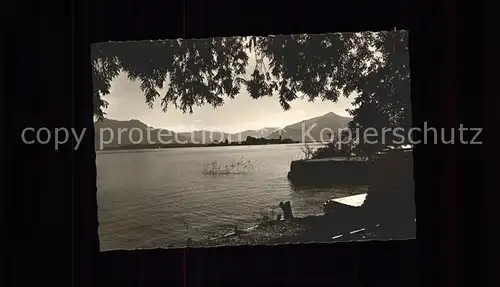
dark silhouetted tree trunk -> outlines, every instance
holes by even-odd
[[[283,216],[285,220],[291,220],[293,219],[293,215],[291,207],[291,205],[290,201],[286,201],[285,203],[281,202],[280,202],[279,206],[283,211]]]

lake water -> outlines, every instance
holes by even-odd
[[[202,236],[214,235],[218,231],[230,231],[236,223],[240,229],[256,225],[255,213],[262,208],[276,207],[280,201],[291,201],[294,215],[299,216],[322,213],[322,205],[325,200],[349,195],[353,192],[366,191],[366,187],[359,187],[319,189],[302,188],[298,190],[291,187],[287,179],[287,175],[291,161],[300,157],[302,144],[283,145],[211,147],[121,151],[97,151],[99,223],[101,250],[164,247],[168,245],[183,246],[188,238],[198,239]],[[253,168],[242,174],[210,175],[203,174],[205,166],[215,160],[224,164],[242,158],[253,161]]]

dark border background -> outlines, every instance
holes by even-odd
[[[415,168],[417,216],[417,240],[376,242],[245,247],[225,247],[208,249],[148,250],[98,252],[95,156],[92,133],[88,132],[79,150],[72,153],[70,145],[56,152],[49,146],[23,145],[19,135],[24,127],[71,127],[93,129],[91,95],[90,44],[95,42],[151,39],[198,38],[202,37],[388,30],[394,27],[410,30],[410,55],[414,124],[421,127],[424,120],[436,127],[476,126],[494,122],[497,116],[492,78],[484,72],[498,62],[491,58],[494,42],[485,42],[482,37],[488,34],[485,17],[467,25],[475,34],[459,32],[457,11],[470,15],[477,12],[472,6],[456,8],[454,2],[447,0],[432,5],[427,1],[360,2],[356,1],[200,1],[87,1],[36,2],[13,2],[6,14],[7,47],[2,82],[5,87],[2,137],[3,151],[1,160],[5,167],[1,189],[7,191],[3,197],[2,229],[6,263],[3,269],[3,286],[28,286],[46,284],[50,286],[251,286],[313,286],[322,284],[340,286],[455,286],[459,283],[472,283],[480,277],[499,282],[487,264],[493,262],[492,224],[485,221],[496,217],[496,193],[484,194],[485,183],[494,181],[495,168],[484,169],[484,164],[498,155],[497,149],[490,149],[487,157],[480,149],[464,146],[419,145],[415,152]],[[464,240],[458,238],[467,233],[478,243],[464,249]],[[478,16],[491,16],[492,7],[481,7]],[[472,266],[482,273],[471,275]],[[483,142],[492,134],[485,132]],[[459,67],[465,61],[469,68]],[[492,191],[499,189],[492,183]]]

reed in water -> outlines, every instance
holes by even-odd
[[[213,161],[209,164],[205,165],[203,173],[207,175],[216,175],[239,174],[243,174],[253,170],[255,162],[256,161],[246,160],[242,157],[237,160],[232,160],[227,164],[222,164],[216,160]]]

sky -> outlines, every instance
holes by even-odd
[[[110,104],[105,110],[107,119],[124,120],[137,119],[152,127],[168,129],[177,132],[187,132],[195,130],[213,130],[234,133],[246,130],[256,130],[266,127],[277,127],[282,128],[288,125],[331,112],[335,113],[341,116],[349,116],[345,109],[351,108],[352,97],[340,97],[336,103],[318,100],[312,103],[305,100],[297,99],[291,102],[291,110],[285,111],[281,108],[277,96],[252,99],[244,87],[234,99],[227,99],[224,105],[215,109],[211,106],[193,107],[193,114],[184,113],[169,106],[168,112],[162,112],[159,98],[151,110],[146,103],[144,94],[140,89],[140,81],[133,82],[128,79],[126,73],[123,72],[111,82],[110,93],[102,98]],[[250,61],[249,71],[255,66]],[[250,59],[255,58],[250,55]]]

